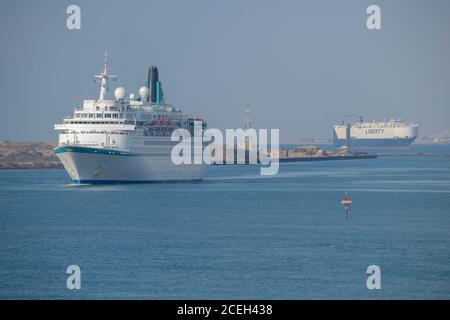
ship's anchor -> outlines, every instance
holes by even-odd
[[[352,203],[352,201],[350,197],[347,192],[346,192],[343,199],[342,198],[341,204],[343,205],[345,213],[345,218],[348,218],[349,207]]]
[[[100,166],[96,168],[94,172],[93,176],[96,177],[96,178],[100,176],[102,169],[102,167]]]

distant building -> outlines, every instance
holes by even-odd
[[[421,143],[427,143],[442,144],[446,144],[450,143],[450,130],[447,129],[442,132],[438,134],[433,135],[429,135],[421,137],[419,141]]]

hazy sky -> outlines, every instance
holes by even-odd
[[[1,41],[0,78],[1,101],[0,140],[57,140],[52,126],[59,122],[86,98],[98,98],[99,89],[92,76],[101,70],[104,49],[108,50],[111,60],[111,70],[120,77],[111,87],[125,86],[129,94],[145,83],[147,66],[154,64],[158,66],[167,101],[189,113],[204,117],[212,128],[235,128],[243,126],[244,105],[251,104],[254,126],[261,128],[279,128],[282,140],[319,137],[332,138],[332,124],[339,120],[354,120],[353,115],[361,115],[368,119],[399,118],[420,123],[420,134],[436,133],[450,127],[450,0],[395,1],[337,0],[285,1],[238,0],[140,1],[125,0],[113,1],[44,1],[1,0],[0,5],[0,37]],[[371,4],[381,5],[382,30],[369,31],[366,27],[366,8]],[[66,9],[71,3],[81,6],[81,30],[67,30],[66,25]]]

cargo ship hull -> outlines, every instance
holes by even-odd
[[[339,139],[334,138],[334,146],[339,147],[346,146],[350,148],[360,147],[361,148],[405,148],[410,146],[414,142],[415,138],[397,139]]]

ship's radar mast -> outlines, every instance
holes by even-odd
[[[109,86],[108,83],[109,79],[114,80],[118,79],[116,75],[109,75],[108,72],[108,55],[107,51],[105,51],[104,58],[104,66],[103,70],[99,75],[95,75],[95,78],[101,81],[100,92],[99,100],[105,100],[106,95],[109,90]]]

